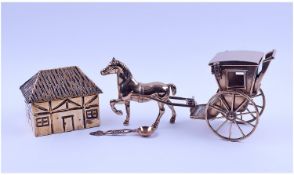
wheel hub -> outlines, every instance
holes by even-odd
[[[236,113],[234,112],[229,112],[226,114],[226,118],[231,121],[234,121],[236,118]]]

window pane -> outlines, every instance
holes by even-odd
[[[46,118],[43,118],[42,122],[43,120],[43,124],[41,125],[46,126],[50,125],[49,124],[49,122],[48,117],[44,117]]]
[[[92,110],[87,110],[86,113],[86,115],[88,119],[97,118],[98,116],[97,112],[98,114],[98,110],[96,109],[90,109]]]
[[[39,127],[48,126],[49,124],[49,117],[40,117],[42,118],[37,118],[36,121],[36,126]]]
[[[244,83],[246,82],[244,82],[245,76],[245,72],[228,72],[228,87],[231,88],[243,88],[245,87]]]

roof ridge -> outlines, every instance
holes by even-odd
[[[39,72],[42,72],[51,71],[63,69],[74,68],[78,66],[65,66],[63,67],[52,68],[40,70]]]

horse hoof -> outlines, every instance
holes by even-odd
[[[126,126],[129,125],[129,121],[124,121],[123,124],[124,125]]]
[[[175,118],[171,118],[170,121],[171,124],[174,124],[175,122]]]

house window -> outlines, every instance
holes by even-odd
[[[49,126],[49,117],[40,117],[42,118],[37,118],[36,121],[36,126],[38,127]]]
[[[99,118],[98,117],[98,110],[96,109],[91,109],[86,111],[86,115],[87,119]]]
[[[245,84],[246,72],[242,71],[231,71],[227,73],[228,83],[228,88],[245,88]]]

